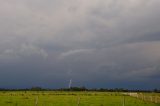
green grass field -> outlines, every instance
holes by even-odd
[[[15,92],[11,92],[7,91],[9,92],[0,92],[0,106],[160,106],[160,104],[147,101],[143,101],[143,100],[128,96],[125,96],[121,93],[100,92],[60,92],[52,91],[31,91],[23,92],[19,91]],[[159,94],[145,94],[148,95],[153,95],[160,96]]]

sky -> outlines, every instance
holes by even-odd
[[[63,88],[68,86],[70,79],[72,79],[72,86],[85,86],[89,88],[118,88],[141,89],[152,89],[156,88],[160,89],[160,12],[159,14],[160,6],[160,0],[0,0],[0,88],[28,88],[34,86],[39,86],[47,88]]]

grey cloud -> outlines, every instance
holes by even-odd
[[[129,84],[130,82],[134,82],[134,84],[144,84],[150,81],[150,85],[145,86],[151,88],[158,87],[159,89],[160,86],[151,84],[154,81],[159,81],[160,79],[156,76],[160,76],[159,68],[160,56],[160,52],[159,48],[160,44],[160,39],[159,35],[160,23],[159,7],[160,1],[156,0],[120,0],[122,1],[114,0],[70,0],[66,1],[62,0],[61,1],[57,0],[17,0],[13,1],[5,0],[0,0],[0,64],[0,71],[1,81],[8,82],[12,79],[14,82],[14,86],[32,86],[28,83],[34,81],[33,85],[38,84],[43,86],[56,87],[55,85],[50,86],[50,83],[56,81],[60,82],[59,87],[64,87],[66,82],[73,77],[75,84],[77,81],[77,85],[81,85],[85,84],[93,87],[94,86],[93,82],[96,82],[97,87],[106,87],[105,83],[110,81],[110,87],[123,84]],[[15,76],[20,79],[24,76],[26,79],[26,85],[23,84],[23,81],[16,82]],[[3,84],[2,87],[7,85]]]
[[[156,42],[160,41],[160,32],[153,32],[155,33],[151,33],[141,36],[137,37],[133,37],[129,39],[128,39],[125,41],[124,42],[132,43],[141,42],[151,42],[158,41]]]

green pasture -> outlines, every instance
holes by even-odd
[[[0,94],[0,106],[160,106],[160,104],[156,103],[153,103],[132,97],[124,95],[121,93],[99,92],[73,92],[67,91],[69,92],[51,91],[26,91],[28,92],[16,91],[12,92],[6,91],[1,91]],[[155,95],[160,96],[159,94],[155,94],[155,93],[153,94],[145,94],[148,95]]]

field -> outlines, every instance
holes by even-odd
[[[155,96],[150,100],[154,99],[158,100],[156,102],[158,103],[154,103],[154,101],[146,100],[148,99],[144,100],[140,95],[138,98],[131,96],[129,96],[129,94],[120,93],[102,92],[70,92],[50,91],[28,91],[24,92],[20,91],[8,92],[10,91],[1,91],[0,94],[0,106],[160,106],[159,100],[160,94],[153,93],[143,94],[146,95],[142,97],[148,98],[147,97]],[[142,95],[142,93],[139,94]]]

